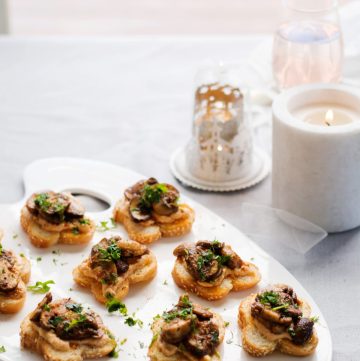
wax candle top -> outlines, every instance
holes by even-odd
[[[310,124],[327,127],[332,126],[339,126],[347,124],[353,122],[356,118],[354,114],[350,110],[338,108],[331,108],[327,110],[314,108],[309,110],[304,116],[304,121]]]

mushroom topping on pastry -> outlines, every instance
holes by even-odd
[[[10,292],[16,289],[21,278],[21,269],[14,254],[11,252],[3,249],[0,244],[0,291],[5,293]]]
[[[208,300],[217,300],[223,298],[231,291],[238,291],[250,288],[257,284],[261,278],[258,268],[252,263],[243,261],[237,253],[228,245],[216,240],[211,242],[207,241],[199,241],[196,243],[184,243],[175,248],[173,253],[177,258],[172,273],[173,278],[176,284],[188,292],[194,293]]]
[[[145,221],[151,218],[153,213],[163,216],[169,216],[172,214],[177,212],[178,208],[177,202],[179,197],[179,193],[177,189],[170,184],[160,183],[159,184],[155,178],[149,178],[148,180],[139,182],[125,191],[125,196],[130,202],[130,209],[129,207],[130,214],[134,221]]]
[[[180,193],[173,185],[166,183],[159,183],[154,177],[149,179],[140,181],[125,190],[123,198],[116,203],[114,210],[114,220],[123,224],[128,233],[130,238],[141,243],[148,244],[162,237],[176,237],[188,233],[191,229],[195,216],[194,210],[186,204],[179,204]]]
[[[52,330],[60,339],[67,340],[82,340],[88,338],[99,338],[103,335],[103,331],[100,327],[99,316],[89,309],[85,309],[82,305],[77,303],[70,299],[61,299],[52,303],[52,295],[48,293],[29,319],[45,330]]]
[[[95,231],[95,223],[88,218],[85,218],[85,209],[81,202],[71,194],[65,192],[59,193],[51,191],[36,193],[30,196],[25,205],[22,209],[20,221],[23,228],[28,235],[31,241],[35,246],[45,248],[57,243],[70,244],[81,244],[88,243],[91,239]]]
[[[80,360],[91,358],[100,358],[106,356],[116,348],[116,342],[111,333],[104,325],[99,315],[87,307],[69,298],[65,299],[60,299],[53,301],[51,293],[48,293],[35,309],[22,321],[20,334],[22,347],[28,349],[38,352],[47,360],[51,361]]]
[[[213,355],[223,339],[224,333],[224,322],[220,316],[202,307],[191,302],[187,294],[179,298],[178,304],[171,310],[163,313],[162,316],[156,319],[152,327],[155,341],[150,345],[149,354],[151,360],[157,360],[159,356],[158,353],[163,353],[167,356],[177,356],[179,360],[191,360]]]
[[[29,198],[26,204],[28,211],[34,215],[39,216],[51,223],[59,224],[65,221],[71,221],[75,219],[79,219],[83,217],[85,213],[85,209],[79,201],[69,193],[57,193],[50,191],[42,193],[35,193]]]
[[[149,253],[148,248],[144,245],[123,241],[120,237],[116,236],[108,239],[104,238],[96,245],[92,249],[90,259],[90,266],[94,271],[97,274],[102,278],[102,283],[115,283],[117,277],[127,272],[130,264],[134,264],[144,255]]]
[[[240,268],[243,264],[243,262],[239,256],[232,250],[230,246],[226,246],[222,243],[215,241],[211,242],[207,241],[200,241],[195,244],[183,245],[178,246],[174,251],[173,254],[178,257],[182,257],[185,261],[187,269],[191,276],[198,281],[208,282],[212,282],[221,276],[222,276],[225,266],[231,269]]]
[[[145,246],[135,241],[123,239],[117,235],[110,238],[104,238],[97,244],[93,246],[89,257],[73,270],[74,279],[78,284],[91,289],[97,299],[101,302],[105,303],[108,297],[114,297],[121,299],[128,293],[130,284],[150,280],[155,276],[157,268],[157,263],[154,254]]]
[[[301,304],[292,288],[279,285],[281,286],[275,286],[257,295],[251,306],[251,315],[255,318],[272,333],[280,335],[281,334],[285,334],[294,344],[301,345],[305,344],[310,338],[312,334],[314,322],[311,318],[303,317],[303,313],[300,308]]]
[[[30,277],[30,262],[24,257],[17,256],[15,253],[9,250],[5,250],[0,243],[0,313],[16,313],[21,309],[25,301],[26,295],[26,290],[25,283],[27,283]]]

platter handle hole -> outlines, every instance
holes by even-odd
[[[91,212],[101,212],[106,210],[110,208],[111,204],[109,200],[107,200],[107,197],[100,194],[99,193],[86,190],[81,190],[67,189],[63,191],[65,192],[69,192],[78,199],[79,199],[86,209],[86,211]]]

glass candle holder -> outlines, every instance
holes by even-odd
[[[186,161],[190,172],[196,177],[203,180],[214,182],[223,182],[235,180],[247,175],[251,167],[253,146],[248,107],[248,97],[245,87],[240,87],[241,82],[239,78],[241,75],[239,69],[219,66],[201,70],[196,77],[196,83],[192,138],[186,148]]]
[[[341,81],[343,62],[343,45],[342,34],[338,14],[338,5],[336,0],[283,0],[284,7],[284,15],[283,20],[274,35],[273,52],[273,72],[275,80],[279,89],[289,88],[297,85],[309,83],[330,83]]]

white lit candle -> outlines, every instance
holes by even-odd
[[[321,105],[318,104],[299,108],[294,110],[294,114],[297,118],[301,119],[305,122],[313,125],[329,127],[334,126],[338,126],[348,124],[356,120],[357,119],[357,115],[355,111],[349,108],[348,108],[334,104],[329,104]]]
[[[273,105],[273,191],[272,198],[274,207],[287,210],[320,226],[329,232],[336,232],[348,230],[360,225],[360,93],[359,89],[337,84],[331,85],[312,85],[295,87],[278,96]]]

